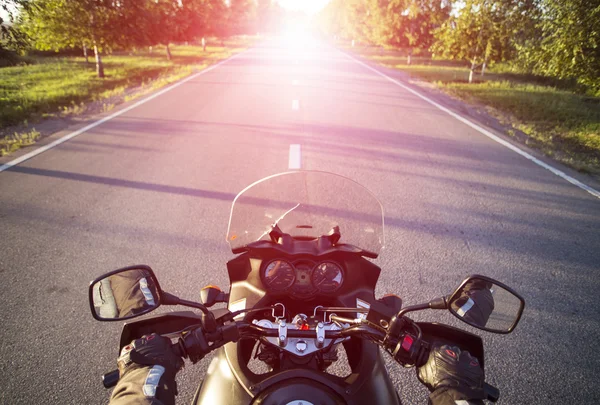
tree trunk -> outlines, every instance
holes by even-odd
[[[411,65],[412,49],[410,49],[407,56],[407,65]]]
[[[83,45],[83,53],[85,58],[86,64],[89,63],[88,53],[87,51],[87,47],[85,43],[81,44]]]
[[[483,77],[485,73],[487,63],[484,61],[483,65],[482,63],[481,76]]]
[[[105,77],[103,64],[101,58],[101,56],[96,43],[94,41],[94,51],[96,63],[96,69],[98,78],[103,78]]]
[[[206,42],[204,37],[203,36],[201,42],[203,49],[204,53],[206,50]]]
[[[471,84],[473,81],[474,70],[476,69],[476,59],[474,58],[471,63],[471,66],[469,76],[469,81],[467,81]]]
[[[169,61],[173,58],[172,57],[170,50],[169,44],[167,42],[166,47],[167,58]]]
[[[153,48],[152,46],[149,46],[148,49],[149,54],[152,54]]]

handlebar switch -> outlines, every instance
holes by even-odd
[[[404,365],[414,365],[417,357],[419,344],[415,344],[416,338],[410,334],[405,334],[401,340],[399,340],[391,354],[395,360]]]
[[[184,349],[185,353],[192,363],[196,363],[204,358],[211,350],[206,339],[204,332],[201,327],[194,330],[188,333],[180,340],[180,344]]]

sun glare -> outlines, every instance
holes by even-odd
[[[309,13],[313,14],[321,10],[330,0],[279,0],[278,2],[283,8],[294,11],[300,11]]]

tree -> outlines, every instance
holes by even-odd
[[[181,32],[180,40],[189,41],[199,38],[204,38],[211,35],[220,36],[224,35],[222,27],[224,21],[227,17],[227,9],[223,0],[182,0],[182,6],[180,22],[184,26]]]
[[[32,38],[36,48],[42,50],[58,50],[66,48],[78,47],[82,45],[93,47],[96,61],[96,68],[98,77],[104,77],[104,69],[101,57],[101,49],[110,48],[115,40],[117,28],[115,18],[116,4],[108,0],[40,0],[35,3],[38,7],[35,12],[27,12],[24,17],[22,28],[25,33]]]
[[[256,4],[254,0],[229,0],[229,6],[227,24],[228,35],[245,34],[256,32],[256,26],[254,23],[256,15]]]
[[[167,59],[171,60],[170,44],[178,41],[184,38],[189,26],[189,22],[186,18],[186,10],[183,5],[185,3],[181,3],[171,0],[156,0],[148,2],[147,21],[144,30],[145,39],[148,45],[152,46],[160,44],[165,46]]]
[[[525,26],[530,17],[528,11],[535,7],[535,0],[467,0],[457,16],[448,20],[435,32],[436,40],[432,48],[435,53],[448,58],[469,61],[470,65],[469,83],[471,83],[475,69],[481,66],[483,75],[487,63],[512,59],[515,54],[515,39]]]
[[[6,22],[0,15],[0,52],[5,54],[5,48],[9,48],[15,50],[20,50],[24,48],[28,45],[27,38],[22,31],[16,28],[16,25],[21,22],[21,12],[33,12],[35,9],[35,5],[29,0],[3,0],[0,5],[0,9],[4,12],[7,17]]]
[[[536,74],[552,76],[564,79],[574,79],[596,93],[600,95],[600,0],[540,0],[539,11],[536,15],[535,25],[536,33],[531,40],[518,46],[518,61],[521,67]]]
[[[404,47],[409,49],[408,59],[407,63],[410,64],[412,52],[413,48],[428,49],[434,43],[434,30],[439,27],[448,19],[450,11],[450,6],[449,2],[437,0],[391,0],[387,8],[388,23],[386,43],[399,47]]]

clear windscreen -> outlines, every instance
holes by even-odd
[[[309,171],[298,171],[274,175],[263,179],[249,186],[237,195],[232,206],[227,239],[232,251],[236,252],[253,242],[260,240],[269,240],[269,233],[275,223],[283,232],[295,237],[319,237],[327,234],[337,225],[341,234],[338,244],[350,244],[376,256],[384,246],[384,226],[382,205],[371,192],[359,184],[345,177],[325,172]]]

